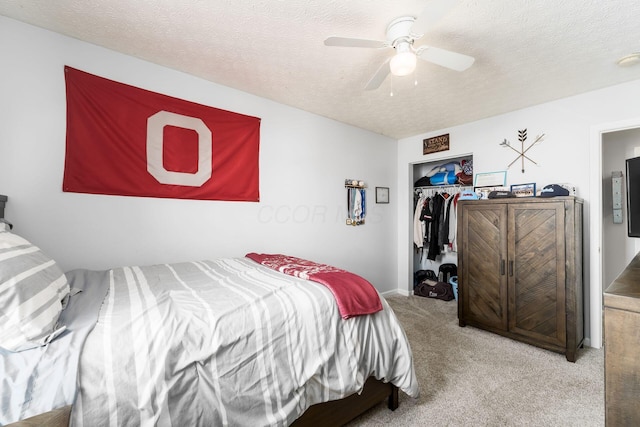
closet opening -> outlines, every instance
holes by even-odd
[[[411,261],[411,274],[414,288],[425,274],[433,274],[438,280],[449,283],[453,276],[457,276],[457,211],[456,204],[462,192],[473,192],[473,154],[465,154],[460,156],[435,159],[424,162],[413,164],[412,179],[413,208],[411,226],[413,239]]]

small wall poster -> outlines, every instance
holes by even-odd
[[[436,137],[428,138],[423,140],[423,155],[429,154],[431,153],[449,150],[449,134],[444,134]]]

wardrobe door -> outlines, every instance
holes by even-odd
[[[462,242],[463,246],[459,263],[462,273],[459,279],[459,284],[462,315],[461,324],[467,323],[503,331],[507,331],[507,284],[505,270],[507,247],[506,238],[507,234],[507,208],[505,204],[496,204],[470,203],[463,206],[461,222]]]
[[[509,205],[509,250],[508,275],[509,311],[509,332],[520,334],[538,342],[543,342],[563,348],[566,346],[565,292],[564,202],[552,203],[515,203]]]

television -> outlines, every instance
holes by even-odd
[[[633,157],[635,158],[626,159],[626,184],[627,206],[627,214],[628,236],[631,237],[640,237],[640,157]]]

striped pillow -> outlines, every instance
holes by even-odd
[[[45,255],[40,249],[21,237],[10,232],[7,224],[0,222],[0,347],[12,351],[20,351],[46,344],[65,329],[58,327],[57,323],[62,307],[62,300],[66,298],[70,290],[66,277],[54,261]]]

